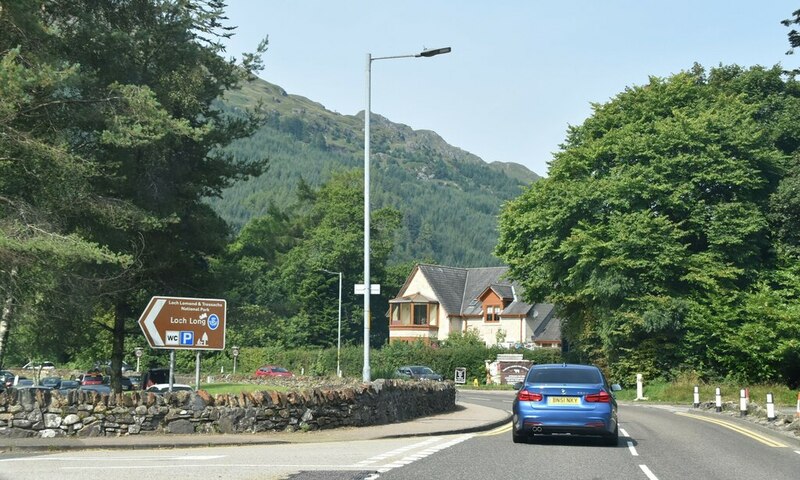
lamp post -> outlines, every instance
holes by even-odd
[[[367,53],[366,60],[366,96],[364,148],[364,280],[364,349],[363,382],[371,382],[371,375],[369,355],[370,343],[370,324],[371,320],[370,303],[371,286],[370,279],[370,127],[371,105],[371,65],[373,61],[387,59],[431,57],[452,52],[450,47],[434,49],[428,49],[416,54],[380,57],[372,57],[371,53]]]
[[[335,272],[324,269],[321,269],[321,271],[334,275],[338,275],[339,279],[338,306],[338,320],[337,343],[337,376],[342,378],[342,373],[340,367],[340,360],[341,338],[341,329],[342,299],[342,284],[343,272]]]

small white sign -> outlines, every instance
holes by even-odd
[[[466,382],[466,368],[460,367],[455,369],[455,376],[454,380],[456,384],[465,384]]]
[[[357,295],[365,295],[365,284],[354,284],[354,293]],[[370,293],[373,295],[380,295],[380,284],[370,284]]]

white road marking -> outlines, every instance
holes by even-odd
[[[396,468],[402,467],[440,451],[474,437],[474,434],[465,434],[457,437],[447,442],[435,445],[422,452],[408,456],[394,462],[375,468],[380,473],[384,473]]]
[[[658,479],[650,470],[646,465],[639,465],[639,466],[648,478],[650,480],[658,480]]]
[[[632,455],[633,456],[638,456],[638,453],[634,446],[634,443],[629,440],[625,443],[627,443],[628,448]],[[629,435],[625,429],[621,428],[619,430],[625,437],[629,437]]]
[[[167,461],[171,462],[178,461],[193,461],[212,460],[226,457],[223,455],[184,455],[180,456],[172,455],[167,456],[110,456],[94,457],[52,456],[32,457],[20,458],[0,459],[0,462],[20,462],[33,461],[37,462],[48,461],[59,461],[63,462],[70,461],[78,462],[105,461],[119,461],[134,460],[138,462],[143,461]]]

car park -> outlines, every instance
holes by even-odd
[[[257,377],[293,377],[293,373],[287,369],[283,367],[274,365],[263,365],[256,370],[254,374]]]
[[[168,383],[163,384],[156,384],[152,385],[145,390],[145,392],[158,394],[162,394],[170,392],[170,387]],[[191,386],[183,384],[179,384],[173,383],[172,388],[172,392],[183,391],[195,391]]]
[[[616,445],[618,441],[618,428],[617,405],[614,392],[622,389],[618,384],[609,385],[600,369],[595,366],[571,364],[547,364],[532,366],[523,382],[515,385],[518,391],[512,406],[512,439],[514,443],[522,443],[541,435],[563,434],[596,436],[601,438],[607,445]]]
[[[429,367],[422,365],[411,365],[409,366],[401,366],[395,371],[395,375],[401,378],[419,380],[426,380],[443,381],[443,376],[435,372]]]

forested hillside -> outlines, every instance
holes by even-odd
[[[449,145],[434,132],[413,130],[407,126],[393,123],[373,113],[371,148],[372,208],[394,207],[402,213],[403,219],[393,258],[398,261],[426,258],[444,264],[462,266],[486,266],[500,263],[492,254],[497,237],[497,215],[503,202],[519,195],[523,187],[540,178],[522,165],[500,162],[488,164],[474,155]],[[272,203],[283,211],[293,208],[300,179],[315,188],[337,171],[363,168],[363,112],[355,116],[339,115],[305,98],[287,94],[283,89],[262,80],[257,80],[226,95],[228,108],[243,110],[260,106],[267,115],[267,122],[251,137],[239,140],[228,149],[241,161],[268,157],[270,170],[260,177],[240,182],[224,191],[223,198],[212,200],[214,208],[237,230],[252,218],[264,215]]]

